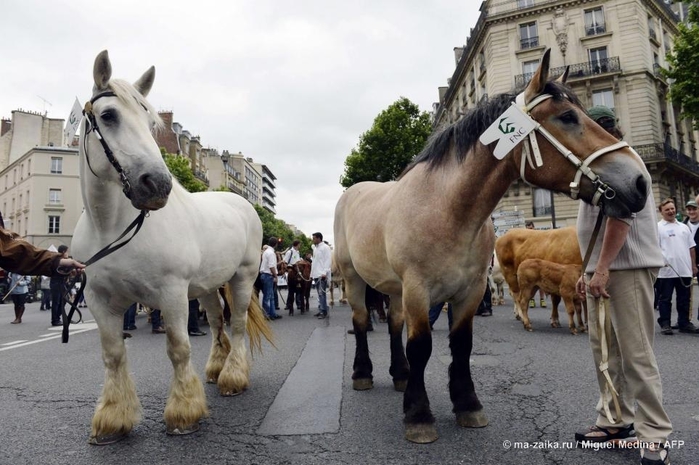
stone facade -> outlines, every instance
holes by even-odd
[[[435,106],[435,127],[452,123],[488,96],[523,87],[532,76],[545,49],[551,47],[551,75],[559,75],[569,66],[568,82],[586,107],[603,104],[615,109],[625,139],[644,159],[653,178],[653,192],[656,200],[675,196],[680,212],[684,203],[699,193],[699,165],[697,155],[697,134],[689,121],[679,119],[680,110],[667,98],[668,84],[658,70],[666,64],[665,57],[677,32],[679,16],[662,0],[490,0],[481,3],[481,14],[465,46],[455,49],[457,65],[448,87],[439,89],[440,101]],[[539,228],[560,227],[576,223],[577,202],[561,195],[551,197],[550,193],[516,181],[498,205],[497,210],[508,211],[519,210]]]

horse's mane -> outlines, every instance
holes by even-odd
[[[160,130],[164,128],[164,123],[155,109],[146,99],[142,94],[136,90],[132,84],[124,80],[118,79],[113,79],[109,81],[108,86],[116,95],[122,104],[134,111],[141,111],[144,109],[148,112],[154,125],[156,130]]]
[[[519,92],[515,91],[510,93],[503,93],[485,100],[475,108],[471,110],[459,120],[432,134],[423,149],[405,169],[398,179],[402,177],[419,163],[427,163],[429,169],[433,169],[444,164],[446,159],[450,156],[450,147],[453,142],[455,148],[456,156],[459,162],[463,162],[468,152],[473,149],[482,133],[504,112],[509,108]],[[582,104],[572,90],[562,83],[555,81],[548,81],[542,93],[552,94],[554,100],[566,99],[582,109]]]

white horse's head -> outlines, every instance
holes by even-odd
[[[111,79],[112,69],[106,49],[96,57],[93,71],[94,83],[93,93],[90,101],[86,106],[86,119],[81,148],[84,152],[89,169],[102,183],[108,182],[120,185],[134,207],[140,210],[156,210],[165,206],[172,187],[172,178],[151,132],[163,123],[154,109],[145,99],[154,83],[155,67],[150,67],[134,85],[122,80]]]

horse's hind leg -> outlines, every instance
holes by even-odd
[[[452,362],[449,368],[449,390],[457,422],[460,426],[476,428],[487,426],[488,421],[483,411],[482,405],[478,399],[472,379],[470,368],[470,358],[473,342],[473,317],[477,303],[471,303],[473,309],[469,309],[464,318],[459,318],[455,323],[449,336]],[[457,305],[454,303],[454,318],[457,319]],[[478,291],[477,295],[482,295]]]
[[[167,433],[173,435],[189,434],[198,430],[200,419],[208,414],[208,410],[203,385],[192,366],[190,358],[191,347],[187,331],[187,323],[189,311],[187,296],[174,291],[163,293],[172,297],[163,306],[162,310],[167,321],[167,352],[173,366],[174,372],[169,394],[164,413]]]
[[[95,445],[103,445],[113,443],[125,437],[140,420],[141,406],[137,396],[134,382],[128,369],[125,344],[122,331],[123,321],[123,315],[106,308],[96,296],[90,296],[91,312],[98,324],[102,348],[102,355],[105,367],[105,379],[101,395],[93,415],[91,432],[89,443]]]
[[[367,331],[369,324],[369,315],[365,303],[366,284],[360,277],[356,276],[351,279],[347,279],[347,293],[352,312],[352,318],[356,344],[355,354],[352,377],[353,381],[353,389],[358,390],[365,390],[373,388],[373,366],[369,354],[367,335]]]
[[[391,361],[389,372],[393,379],[394,387],[396,391],[405,392],[407,385],[410,369],[405,353],[402,338],[404,323],[404,317],[402,303],[400,296],[391,296],[388,317],[388,323],[390,339]]]
[[[251,303],[253,287],[250,281],[243,279],[236,279],[238,275],[229,282],[232,302],[228,302],[231,307],[231,327],[232,337],[230,343],[230,350],[225,360],[223,367],[218,376],[217,384],[221,395],[226,396],[234,396],[242,393],[249,385],[249,365],[245,340],[248,307]]]
[[[230,341],[226,333],[225,328],[223,313],[219,299],[218,292],[201,297],[199,300],[206,313],[212,335],[212,344],[208,359],[206,364],[205,371],[207,383],[217,383],[219,375],[223,368],[231,348]]]

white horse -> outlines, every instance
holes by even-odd
[[[197,430],[200,419],[208,414],[203,384],[190,364],[190,345],[187,332],[188,300],[197,297],[206,311],[212,334],[212,347],[206,367],[207,381],[216,382],[222,395],[236,395],[248,387],[249,369],[244,338],[247,325],[252,347],[259,347],[261,333],[270,341],[271,335],[253,289],[260,261],[259,246],[262,241],[261,223],[253,207],[243,198],[232,193],[210,192],[190,194],[171,177],[150,130],[162,123],[146,98],[153,84],[155,72],[153,66],[133,85],[121,80],[111,79],[111,66],[107,51],[102,51],[95,60],[93,94],[86,108],[80,143],[80,173],[82,196],[85,209],[77,225],[72,245],[75,257],[84,261],[117,237],[143,209],[150,212],[141,229],[125,247],[86,268],[87,282],[85,294],[99,328],[106,374],[103,390],[92,420],[91,444],[107,444],[123,438],[139,420],[141,407],[127,365],[125,345],[122,335],[123,313],[134,301],[161,310],[167,321],[167,352],[175,370],[164,414],[168,434],[186,434]],[[217,291],[224,283],[231,310],[232,340],[226,335]]]

